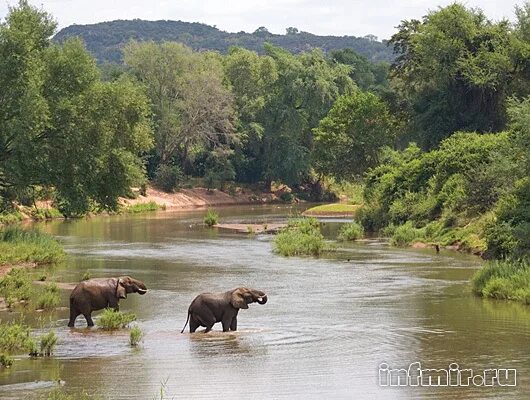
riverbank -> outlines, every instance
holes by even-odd
[[[337,218],[354,217],[362,205],[358,204],[352,204],[334,203],[332,204],[325,204],[316,206],[311,208],[307,210],[302,213],[304,216],[313,217],[331,218],[335,217]]]

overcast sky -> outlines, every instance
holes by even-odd
[[[230,32],[246,31],[253,32],[258,26],[264,26],[274,33],[284,33],[286,27],[292,26],[304,31],[324,35],[346,35],[363,36],[367,34],[373,34],[384,40],[390,37],[401,20],[422,17],[427,11],[454,2],[450,0],[282,0],[150,0],[29,0],[33,4],[39,6],[52,13],[57,20],[60,28],[73,24],[85,24],[120,19],[130,19],[137,18],[151,20],[163,19],[205,23]],[[524,0],[470,0],[461,2],[468,7],[481,7],[491,19],[499,19],[506,17],[512,19],[515,4],[521,5]],[[0,18],[4,19],[9,5],[17,4],[18,0],[0,0]]]

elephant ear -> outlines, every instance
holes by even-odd
[[[247,309],[249,308],[246,302],[239,289],[233,292],[231,297],[231,301],[230,301],[233,307],[237,309]]]
[[[126,299],[127,297],[127,293],[125,288],[122,283],[121,279],[118,279],[118,281],[116,289],[116,297],[119,299]]]

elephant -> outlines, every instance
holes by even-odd
[[[87,280],[80,283],[74,288],[70,296],[70,312],[69,327],[74,327],[75,321],[78,315],[83,314],[89,327],[95,326],[91,317],[92,311],[100,310],[109,307],[117,311],[119,310],[119,300],[127,298],[127,293],[138,293],[143,296],[147,291],[145,283],[127,276],[116,278],[99,278]]]
[[[187,319],[181,333],[183,333],[189,321],[189,333],[194,333],[199,326],[206,327],[205,333],[210,331],[215,323],[222,322],[223,332],[237,330],[237,316],[240,309],[248,309],[248,304],[256,302],[263,305],[267,302],[267,295],[262,291],[241,287],[222,293],[203,293],[198,295],[189,306]]]

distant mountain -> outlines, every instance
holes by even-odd
[[[295,28],[289,28],[285,35],[272,34],[264,28],[259,28],[253,33],[240,32],[236,33],[230,33],[202,23],[192,23],[180,21],[147,21],[136,19],[134,20],[119,20],[88,25],[73,25],[65,28],[56,34],[54,40],[61,42],[67,38],[77,36],[83,39],[89,51],[96,57],[99,62],[121,62],[122,55],[121,48],[131,39],[142,41],[175,41],[183,43],[196,50],[216,50],[225,54],[231,46],[238,46],[259,52],[263,52],[263,43],[269,42],[295,53],[309,50],[313,48],[321,48],[326,52],[336,49],[350,48],[374,62],[393,60],[392,50],[384,43],[377,41],[373,35],[368,35],[364,37],[344,36],[320,36],[305,32],[300,32]]]

